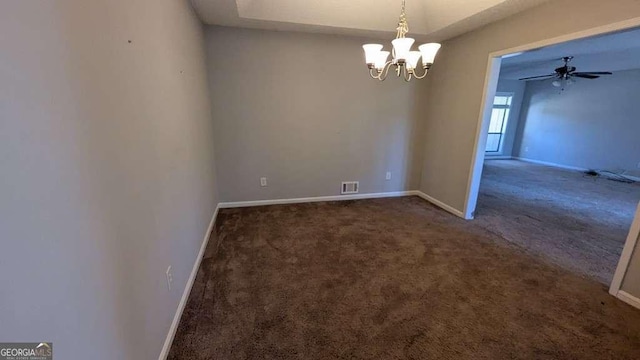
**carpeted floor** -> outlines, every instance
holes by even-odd
[[[222,210],[198,274],[170,353],[169,359],[640,359],[640,312],[608,295],[605,286],[596,281],[564,269],[470,222],[459,219],[416,197],[271,206]]]
[[[532,252],[543,256],[569,270],[583,274],[608,285],[612,279],[640,198],[640,183],[623,183],[600,177],[591,177],[579,172],[513,160],[493,160],[485,162],[475,220],[476,224]]]

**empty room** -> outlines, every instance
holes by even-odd
[[[485,160],[476,215],[477,223],[495,231],[505,238],[568,269],[592,278],[606,285],[611,283],[640,199],[640,143],[636,137],[640,132],[638,97],[640,93],[640,30],[632,29],[619,32],[574,40],[506,56],[502,61],[484,153]]]
[[[267,0],[0,0],[0,240],[0,359],[640,359],[640,214],[638,126],[640,2],[633,0],[488,0],[466,1],[425,0],[321,1]]]

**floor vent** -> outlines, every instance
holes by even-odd
[[[359,192],[359,182],[357,181],[349,181],[347,182],[342,182],[341,194],[355,194]]]

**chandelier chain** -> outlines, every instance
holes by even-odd
[[[406,9],[405,0],[403,0],[402,5],[401,12],[397,29],[397,34],[396,38],[405,38],[405,35],[409,32],[408,23],[406,18],[406,14],[405,7]]]

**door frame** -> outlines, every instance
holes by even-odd
[[[482,98],[482,104],[476,128],[475,142],[468,180],[463,214],[465,219],[473,219],[477,203],[485,155],[485,150],[493,100],[496,94],[501,63],[503,57],[516,54],[548,46],[599,35],[640,27],[640,17],[630,19],[589,29],[527,44],[489,53],[484,88]],[[640,308],[640,299],[629,294],[620,289],[634,250],[640,236],[640,203],[632,225],[609,290],[610,294],[631,305]]]
[[[640,308],[640,299],[628,293],[621,289],[623,281],[633,254],[640,237],[640,204],[639,202],[635,215],[634,220],[632,224],[615,273],[609,289],[610,294],[635,307]]]

